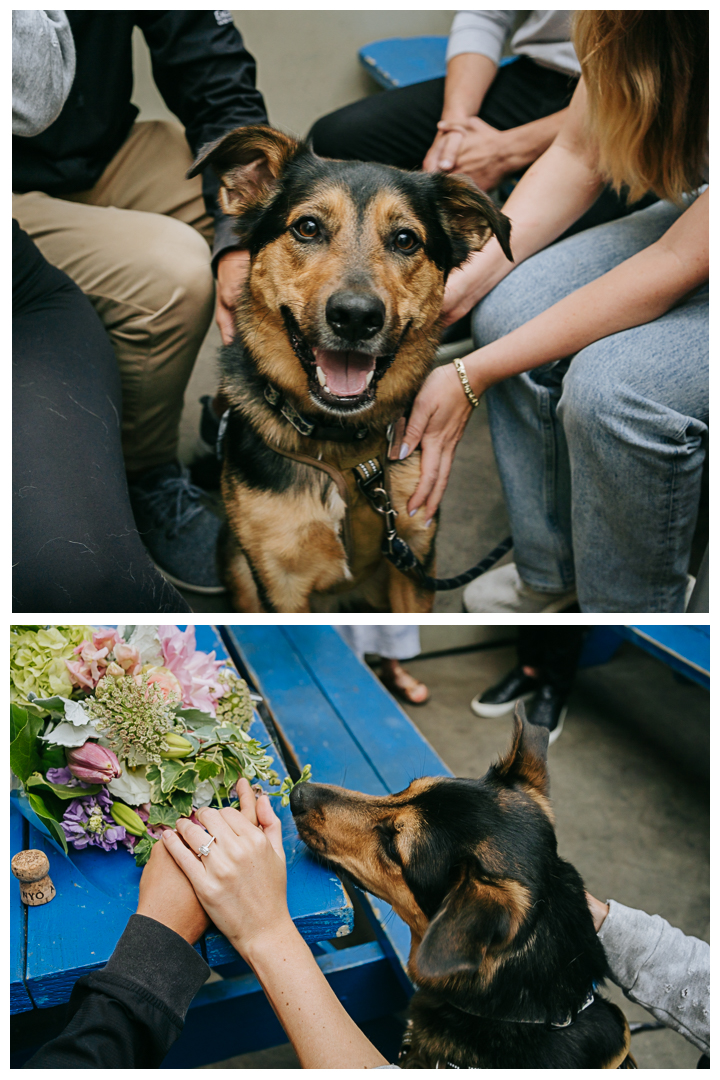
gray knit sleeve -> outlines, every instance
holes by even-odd
[[[496,64],[500,63],[505,43],[510,35],[517,12],[511,11],[487,10],[489,11],[460,11],[456,14],[450,32],[446,54],[447,61],[462,53],[474,53],[486,56]]]
[[[709,944],[685,934],[658,916],[626,907],[610,899],[610,910],[598,934],[607,955],[613,981],[621,988],[629,999],[641,1005],[667,1026],[677,1031],[703,1052],[709,1053]]]
[[[12,130],[14,135],[35,136],[49,127],[59,115],[70,91],[75,73],[75,50],[71,29],[64,11],[12,10]]]

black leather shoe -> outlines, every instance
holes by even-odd
[[[499,717],[513,711],[517,700],[526,700],[534,694],[540,685],[538,679],[525,675],[521,666],[517,665],[498,683],[481,694],[476,695],[471,702],[470,707],[475,714],[487,718]]]
[[[540,687],[528,712],[528,722],[547,727],[550,733],[549,740],[549,745],[553,744],[561,734],[567,710],[566,700],[567,694],[561,693],[549,684],[545,684]]]

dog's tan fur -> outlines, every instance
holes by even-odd
[[[425,252],[427,225],[398,185],[380,183],[361,204],[340,176],[330,171],[286,208],[282,230],[254,252],[249,278],[237,307],[237,329],[258,373],[302,414],[321,424],[338,423],[331,413],[323,414],[310,392],[309,376],[289,339],[285,313],[290,312],[303,338],[313,343],[323,330],[328,299],[340,289],[369,290],[384,303],[383,339],[392,342],[393,363],[377,377],[372,403],[354,421],[369,429],[368,443],[349,446],[302,436],[241,379],[225,374],[221,393],[269,447],[335,464],[345,471],[382,451],[386,428],[400,418],[430,370],[439,341],[445,273]],[[294,465],[297,481],[290,490],[258,490],[225,465],[222,492],[231,533],[224,550],[225,574],[235,608],[245,611],[309,612],[315,596],[345,593],[362,607],[393,612],[426,612],[432,609],[433,595],[384,561],[380,552],[381,522],[353,507],[365,523],[353,527],[354,550],[368,549],[351,563],[342,533],[344,507],[339,492],[328,476],[307,464]],[[248,213],[271,207],[286,169],[302,149],[295,141],[269,128],[239,129],[205,151],[193,169],[212,163],[221,177],[220,202],[226,212],[238,216],[240,240],[252,238],[242,235]],[[403,462],[387,462],[386,475],[398,513],[397,530],[430,574],[434,574],[433,545],[437,521],[427,527],[424,506],[412,520],[405,507],[420,478],[420,453],[416,452]],[[502,217],[480,193],[458,178],[445,178],[439,218],[460,235],[468,249],[479,250],[493,232],[478,205],[487,205],[487,217]],[[291,226],[307,217],[323,222],[323,245],[300,243]],[[418,252],[407,259],[392,253],[391,240],[401,230],[411,230],[422,242]]]

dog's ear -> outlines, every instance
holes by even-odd
[[[530,723],[527,719],[524,704],[521,700],[516,704],[512,745],[509,750],[494,767],[494,772],[509,781],[519,781],[527,783],[543,795],[548,795],[547,755],[549,734],[547,727]]]
[[[234,216],[240,215],[250,206],[265,199],[275,188],[279,175],[287,164],[303,146],[298,141],[276,130],[263,125],[253,125],[238,128],[203,148],[187,175],[190,179],[210,164],[222,182],[217,198],[224,213]]]
[[[472,252],[481,250],[494,234],[508,260],[513,261],[510,244],[511,222],[469,178],[455,175],[435,174],[433,178],[435,182],[438,206],[443,223],[451,239],[453,254],[453,266],[460,266]]]
[[[495,881],[484,880],[479,876],[477,866],[469,860],[461,869],[460,878],[446,896],[441,907],[431,921],[414,957],[413,966],[419,980],[442,980],[464,973],[478,973],[488,951],[498,951],[512,941],[530,905],[529,891],[517,882],[508,878]]]

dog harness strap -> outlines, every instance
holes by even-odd
[[[326,473],[336,485],[346,508],[343,523],[343,541],[349,565],[352,561],[353,553],[352,535],[350,525],[350,512],[351,502],[347,485],[344,477],[341,471],[331,464],[308,455],[280,449],[277,445],[272,445],[272,449],[277,453],[296,462],[310,466]]]

